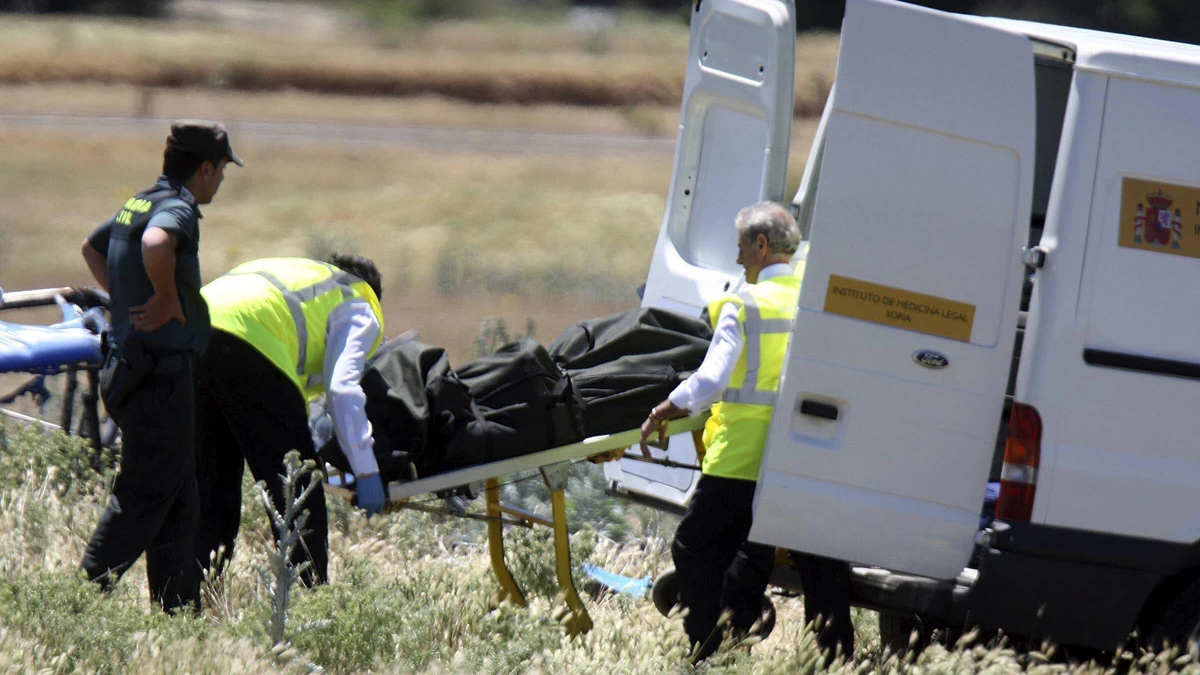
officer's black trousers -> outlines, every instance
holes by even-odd
[[[818,644],[831,658],[839,651],[848,657],[853,654],[854,632],[850,617],[850,600],[849,596],[850,566],[843,561],[792,551],[790,555],[794,566],[799,575],[804,594],[805,608],[805,621],[819,621]]]
[[[679,587],[680,602],[689,612],[684,621],[685,629],[699,660],[711,655],[721,643],[722,632],[717,623],[723,609],[732,612],[732,629],[739,631],[747,631],[761,614],[761,599],[773,570],[774,548],[747,542],[752,519],[752,501],[756,482],[703,475],[698,482],[692,501],[677,529],[672,546],[672,551]]]
[[[219,573],[232,554],[241,519],[243,465],[248,464],[255,480],[265,482],[278,513],[284,514],[283,459],[290,450],[298,450],[302,460],[317,460],[308,424],[307,404],[294,382],[245,340],[215,329],[208,348],[197,365],[197,423],[198,427],[197,472],[200,500],[200,521],[196,531],[195,552],[197,569],[208,571],[216,555],[218,564],[214,572]],[[323,490],[319,486],[301,506],[309,512],[305,528],[309,532],[292,554],[292,562],[296,564],[311,562],[300,578],[308,586],[327,580],[327,514]],[[307,485],[307,475],[300,486]]]
[[[175,357],[172,366],[160,366],[119,406],[108,411],[123,432],[120,467],[109,503],[87,546],[82,565],[89,578],[108,588],[145,552],[151,599],[169,611],[186,605],[199,606],[199,599],[189,580],[194,557],[192,548],[198,513],[195,471],[195,406],[192,370],[185,357]]]

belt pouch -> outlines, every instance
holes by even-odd
[[[155,366],[153,357],[144,350],[139,340],[134,336],[128,336],[118,349],[110,350],[101,372],[100,381],[101,396],[107,408],[111,410],[122,405],[154,370]]]

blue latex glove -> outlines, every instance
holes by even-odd
[[[357,492],[357,506],[366,511],[367,516],[375,515],[381,511],[385,502],[384,486],[381,478],[378,473],[356,476]]]

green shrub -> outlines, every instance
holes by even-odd
[[[546,598],[554,598],[560,591],[557,575],[555,550],[552,529],[541,526],[531,528],[511,527],[506,534],[506,560],[516,582],[528,596],[532,594]],[[571,575],[576,585],[580,584],[584,578],[583,565],[590,561],[596,546],[596,534],[591,528],[584,526],[571,536]]]
[[[115,474],[116,463],[112,451],[106,451],[102,459],[103,471],[98,473],[93,467],[93,449],[85,438],[69,436],[59,431],[45,430],[36,425],[0,421],[0,484],[7,486],[20,486],[32,479],[75,499],[92,493],[98,488],[107,484]]]
[[[109,593],[104,593],[75,569],[61,570],[34,570],[0,579],[0,616],[6,626],[36,640],[50,652],[65,655],[65,665],[77,670],[105,673],[121,673],[135,649],[137,636],[152,632],[171,640],[201,637],[207,630],[200,618],[183,615],[171,616],[159,611],[146,612],[136,597],[136,590],[128,583],[119,584]]]
[[[366,557],[349,557],[343,560],[345,566],[336,582],[299,595],[294,606],[290,642],[331,673],[361,672],[378,663],[401,666],[405,671],[421,670],[438,661],[452,656],[460,643],[475,632],[473,625],[487,611],[485,586],[478,573],[464,574],[464,570],[449,564],[427,565],[407,576],[381,578],[375,561]]]
[[[484,616],[479,625],[481,632],[477,638],[464,645],[464,649],[449,665],[458,672],[505,673],[517,674],[529,672],[529,663],[536,656],[547,653],[561,646],[564,641],[563,627],[555,620],[548,606],[543,602],[533,604],[528,608],[521,608],[506,603],[497,610]]]

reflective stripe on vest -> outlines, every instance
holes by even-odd
[[[379,325],[379,333],[367,350],[368,357],[380,346],[383,335],[383,314],[376,295],[366,282],[329,264],[302,258],[275,258],[249,261],[206,285],[202,291],[208,303],[214,327],[246,341],[285,374],[309,401],[324,392],[325,343],[329,317],[343,303],[360,300],[368,304]]]
[[[745,320],[742,328],[744,335],[744,348],[746,368],[743,386],[737,389],[726,389],[722,397],[722,401],[755,405],[773,406],[777,397],[777,391],[764,391],[757,389],[758,372],[761,366],[762,335],[790,333],[794,320],[783,318],[762,319],[757,301],[748,290],[738,294],[743,303]]]
[[[308,352],[308,333],[303,304],[314,299],[323,294],[340,287],[344,298],[354,297],[354,292],[350,285],[361,280],[345,272],[337,271],[329,278],[307,287],[296,290],[289,289],[283,282],[273,275],[264,271],[234,272],[229,274],[254,274],[263,277],[280,291],[288,307],[296,328],[299,348],[296,372],[297,376],[304,376]],[[321,382],[322,374],[316,373],[307,376],[306,388]]]
[[[743,338],[743,346],[721,401],[713,406],[713,425],[706,425],[706,450],[702,465],[704,475],[753,481],[757,479],[772,412],[776,400],[785,355],[798,302],[801,278],[793,275],[773,277],[749,287],[737,295],[726,295],[709,303],[709,318],[716,323],[726,303],[737,306],[738,329]]]

